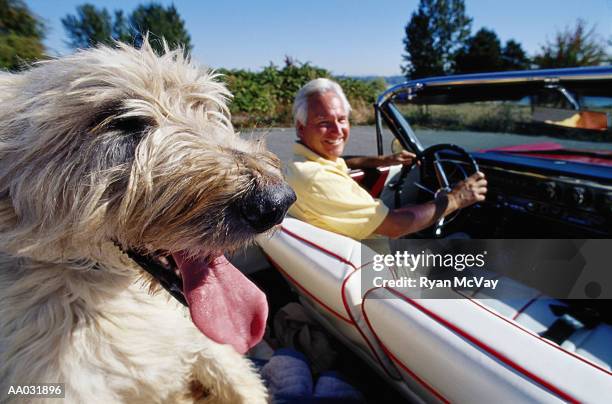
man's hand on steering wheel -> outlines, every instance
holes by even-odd
[[[436,144],[420,152],[417,158],[421,168],[421,178],[428,178],[429,186],[413,182],[419,188],[434,195],[434,201],[424,204],[401,207],[401,194],[404,181],[412,166],[407,165],[403,166],[397,182],[394,186],[395,190],[395,207],[379,227],[375,233],[391,237],[399,237],[420,231],[433,224],[433,237],[442,237],[444,226],[454,220],[462,209],[474,204],[485,200],[487,182],[476,161],[465,149],[453,144]],[[457,172],[463,176],[457,183]],[[455,171],[448,171],[449,166]],[[463,167],[467,164],[467,170]]]
[[[397,165],[402,165],[409,166],[415,163],[417,155],[405,150],[401,150],[403,151],[393,154],[386,155],[382,157],[382,162],[384,166]]]
[[[449,207],[452,211],[470,206],[478,202],[481,202],[485,200],[485,196],[487,192],[487,181],[484,174],[480,171],[473,174],[464,180],[456,184],[452,191],[448,194],[449,202]]]

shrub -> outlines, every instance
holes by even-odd
[[[253,72],[242,70],[218,70],[223,74],[228,87],[234,96],[230,106],[234,124],[239,127],[267,126],[276,125],[292,126],[293,121],[291,111],[294,97],[298,90],[310,80],[322,77],[331,77],[331,73],[326,69],[295,61],[290,58],[286,58],[284,67],[280,68],[271,63],[260,72]],[[364,81],[351,78],[335,78],[343,88],[353,108],[353,112],[351,120],[355,123],[373,123],[373,110],[372,105],[378,96],[386,87],[384,80],[380,79],[368,81]]]

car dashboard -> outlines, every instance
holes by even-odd
[[[601,238],[610,237],[612,228],[612,167],[587,167],[583,164],[521,157],[489,152],[490,153],[473,153],[488,181],[488,192],[486,201],[473,209],[470,216],[472,220],[464,223],[467,232],[474,237],[535,238],[571,238],[576,237]]]

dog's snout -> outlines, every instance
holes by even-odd
[[[266,187],[260,191],[252,193],[242,200],[240,208],[242,216],[250,226],[258,232],[263,232],[280,223],[283,219],[288,209],[296,201],[296,196],[293,190],[285,183],[280,183],[275,185]]]

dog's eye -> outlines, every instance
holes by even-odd
[[[134,116],[128,116],[126,117],[121,117],[112,119],[106,127],[106,130],[110,130],[119,131],[125,134],[141,135],[154,125],[154,121],[148,117]]]
[[[86,125],[84,129],[86,134],[92,138],[92,147],[98,149],[98,155],[105,156],[102,167],[107,168],[114,167],[124,164],[130,164],[134,158],[135,151],[144,136],[154,128],[156,124],[153,118],[136,114],[132,115],[129,109],[125,108],[122,101],[114,101],[98,108],[97,112]],[[121,183],[121,188],[125,185]]]
[[[117,101],[100,108],[88,125],[90,132],[95,133],[113,131],[117,131],[127,135],[131,135],[135,136],[139,139],[149,128],[155,125],[154,120],[150,117],[134,115],[135,116],[125,116],[127,111],[123,106],[122,102]]]

